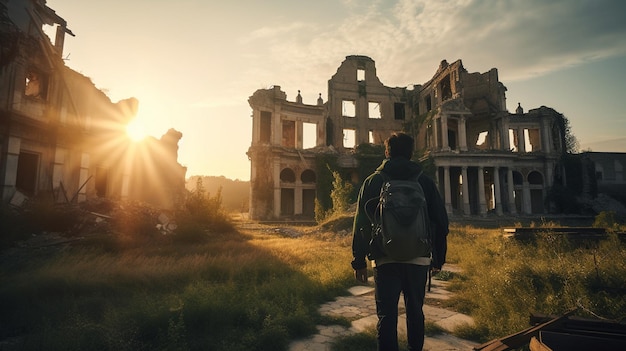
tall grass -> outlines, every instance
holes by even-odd
[[[457,291],[451,303],[458,309],[473,316],[477,326],[475,330],[464,330],[466,335],[478,336],[483,341],[504,336],[528,327],[530,313],[561,314],[573,308],[578,308],[577,316],[599,317],[622,322],[626,319],[626,301],[623,297],[626,290],[626,246],[615,234],[601,241],[570,241],[565,237],[551,233],[549,226],[534,241],[526,242],[503,238],[499,230],[485,230],[468,227],[454,227],[449,236],[449,261],[458,262],[464,272],[453,280],[452,288]]]
[[[0,339],[14,338],[22,350],[286,350],[289,340],[315,333],[315,326],[321,319],[317,311],[319,304],[341,293],[352,283],[348,242],[346,238],[329,235],[311,235],[299,238],[284,238],[256,232],[242,233],[232,232],[214,235],[203,244],[186,244],[150,245],[112,252],[90,247],[73,247],[39,259],[35,253],[21,263],[0,267]]]

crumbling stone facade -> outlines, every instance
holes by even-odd
[[[251,163],[251,192],[250,215],[252,219],[265,220],[288,219],[300,217],[312,218],[316,193],[316,178],[315,157],[321,153],[336,154],[339,166],[346,170],[356,170],[358,161],[353,152],[361,144],[380,144],[394,131],[408,131],[416,137],[418,153],[433,160],[435,170],[434,175],[450,215],[523,214],[542,214],[549,210],[545,204],[548,190],[556,180],[563,181],[558,159],[565,150],[565,137],[561,114],[545,106],[525,112],[519,103],[514,113],[508,112],[506,105],[506,87],[499,81],[497,68],[484,73],[468,73],[460,60],[450,63],[442,61],[431,80],[423,84],[401,88],[385,86],[376,75],[375,61],[365,56],[348,56],[328,82],[328,101],[323,103],[321,93],[316,105],[304,104],[299,92],[295,102],[289,102],[279,86],[258,90],[249,98],[253,121],[252,143],[248,153]],[[303,132],[307,123],[313,125],[315,143],[307,147],[303,142]],[[350,180],[358,187],[362,176],[355,173]]]
[[[588,160],[593,166],[593,177],[597,187],[596,192],[606,194],[614,198],[619,200],[626,205],[626,177],[624,170],[626,167],[626,153],[610,152],[589,152],[582,152],[583,160]]]
[[[184,189],[186,168],[177,163],[178,142],[183,134],[171,130],[159,140],[151,138],[140,144],[133,143],[126,135],[126,125],[137,114],[138,100],[131,98],[114,103],[85,76],[67,67],[62,57],[65,34],[73,35],[64,19],[47,6],[45,0],[0,0],[0,182],[2,203],[19,205],[26,197],[51,196],[58,202],[79,202],[98,197],[144,201],[162,208],[170,208]],[[44,24],[56,27],[54,44],[43,31]]]

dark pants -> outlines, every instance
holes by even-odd
[[[422,308],[425,295],[425,290],[428,274],[429,266],[400,263],[388,263],[374,268],[375,291],[378,320],[377,329],[378,351],[398,351],[397,327],[398,315],[398,304],[401,291],[404,297],[407,321],[407,334],[409,350],[414,351],[421,351],[424,343],[424,316]]]

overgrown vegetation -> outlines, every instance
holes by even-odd
[[[222,176],[218,177],[214,176],[191,176],[186,181],[186,189],[192,192],[195,190],[198,183],[198,179],[201,179],[203,186],[207,193],[216,193],[220,190],[223,209],[230,212],[247,213],[249,209],[250,185],[250,181],[232,180]]]
[[[289,341],[315,333],[315,325],[327,322],[316,310],[320,304],[344,292],[354,281],[348,264],[350,252],[348,238],[329,234],[312,234],[297,239],[275,236],[269,228],[262,231],[211,233],[210,240],[199,243],[157,241],[114,251],[104,250],[91,242],[81,241],[63,250],[50,250],[43,256],[40,251],[30,252],[25,256],[4,256],[0,271],[2,282],[0,286],[0,340],[10,340],[22,350],[286,350]]]
[[[207,192],[203,184],[203,179],[198,176],[194,190],[188,193],[183,203],[179,206],[175,212],[175,216],[177,227],[173,234],[173,240],[192,243],[205,241],[209,239],[208,233],[212,232],[216,232],[220,233],[230,231],[233,227],[228,215],[223,209],[222,204],[221,188],[219,188],[214,196]]]
[[[531,242],[524,242],[503,238],[499,230],[487,230],[464,227],[453,228],[449,236],[449,261],[458,263],[463,269],[463,274],[452,279],[455,296],[451,302],[452,307],[475,318],[476,327],[463,329],[461,337],[471,335],[480,342],[504,336],[528,327],[530,313],[561,314],[573,308],[578,308],[578,315],[586,317],[599,317],[624,322],[626,315],[626,300],[622,299],[626,291],[626,246],[615,234],[599,242],[569,240],[564,236],[551,233],[548,224],[544,232]]]
[[[626,323],[626,300],[622,299],[626,291],[626,244],[614,233],[601,241],[574,241],[550,232],[551,223],[543,223],[545,230],[534,242],[521,242],[503,237],[500,229],[483,229],[471,227],[452,226],[449,236],[448,262],[458,264],[462,269],[461,273],[451,274],[444,269],[438,279],[450,280],[454,296],[442,305],[472,316],[476,322],[475,326],[464,325],[453,331],[456,336],[479,342],[484,342],[520,331],[529,327],[529,317],[531,313],[559,315],[573,308],[579,308],[575,315],[591,318],[601,318]],[[365,333],[339,338],[333,347],[333,351],[347,351],[376,350],[375,332],[373,328]],[[596,218],[596,225],[607,225],[616,232],[624,232],[626,227],[616,222],[611,213],[603,213]],[[443,331],[432,323],[426,323],[426,337],[438,334]],[[406,341],[400,340],[400,350],[406,350]]]
[[[180,242],[196,243],[208,240],[211,233],[220,233],[234,230],[233,226],[222,205],[221,188],[213,195],[206,191],[201,178],[197,178],[197,182],[194,191],[187,191],[179,204],[172,210],[157,209],[148,204],[131,201],[118,201],[102,198],[98,198],[79,204],[56,203],[49,198],[43,196],[31,199],[18,208],[3,206],[0,210],[0,228],[2,232],[0,244],[0,250],[13,246],[17,241],[24,240],[40,234],[54,232],[66,237],[89,236],[90,241],[110,250],[117,250],[157,243]]]
[[[115,204],[107,202],[91,204],[90,211],[110,214],[110,220],[98,224],[114,234],[80,240],[62,250],[47,247],[2,254],[0,269],[0,340],[10,340],[22,350],[77,350],[88,349],[111,350],[286,350],[290,341],[314,333],[316,324],[335,323],[317,312],[319,304],[345,292],[354,282],[350,265],[350,235],[338,235],[351,227],[351,215],[339,212],[332,214],[340,219],[322,223],[317,230],[298,237],[277,236],[270,228],[236,232],[221,210],[220,192],[211,197],[199,184],[172,216],[180,220],[176,233],[163,235],[154,225],[157,212],[137,204]],[[611,236],[601,241],[574,241],[550,232],[550,223],[544,224],[545,231],[531,243],[502,238],[500,231],[453,226],[449,238],[448,262],[459,264],[463,272],[445,275],[455,293],[446,306],[473,316],[477,326],[456,329],[457,336],[483,342],[527,328],[530,313],[559,314],[577,306],[580,316],[596,316],[623,322],[626,315],[626,247],[616,234],[626,229],[611,212],[599,214],[594,225],[611,229]],[[366,350],[376,346],[372,333],[338,340],[335,350]],[[349,186],[335,173],[337,208],[345,208]],[[33,216],[36,207],[40,211],[59,211],[41,204],[23,211]],[[74,230],[77,221],[64,215],[57,218]],[[432,335],[442,332],[432,324],[427,332]],[[43,214],[39,223],[45,223],[53,217]]]
[[[328,209],[323,208],[320,202],[316,200],[315,207],[315,215],[316,221],[321,222],[336,215],[340,215],[346,212],[350,206],[354,201],[354,188],[352,184],[346,181],[344,181],[338,171],[330,171],[333,177],[332,188],[330,195],[332,207]]]

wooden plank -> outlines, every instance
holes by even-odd
[[[537,337],[540,330],[549,326],[559,323],[573,313],[578,309],[573,309],[558,317],[539,325],[531,327],[521,331],[502,338],[493,340],[473,348],[477,351],[505,351],[521,347],[529,344],[532,337]]]
[[[529,344],[530,351],[553,351],[552,349],[540,342],[537,338],[533,336],[530,341],[530,346]]]
[[[567,333],[548,331],[540,331],[540,338],[542,343],[556,351],[560,351],[564,350],[571,351],[602,350],[626,350],[626,339],[612,339],[590,336]]]

